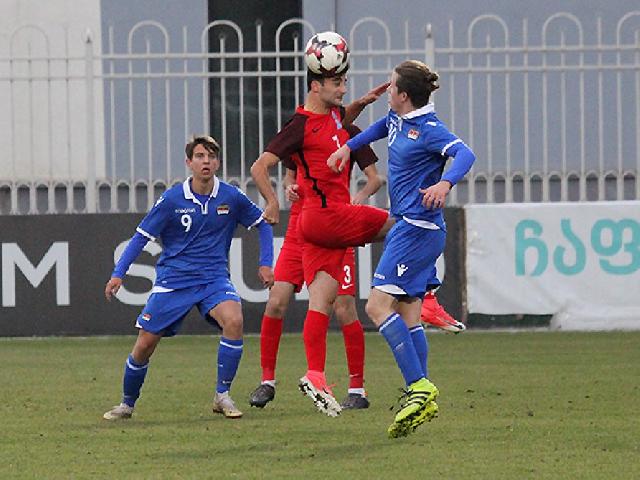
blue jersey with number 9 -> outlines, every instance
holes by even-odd
[[[137,228],[137,232],[154,241],[158,239],[162,242],[163,251],[156,265],[156,286],[174,289],[210,283],[216,279],[229,278],[228,261],[228,254],[235,229],[239,223],[248,229],[262,221],[262,211],[240,190],[236,187],[221,181],[216,176],[212,193],[202,203],[192,192],[189,178],[183,184],[172,187],[162,195]]]

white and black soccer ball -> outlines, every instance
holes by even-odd
[[[346,40],[336,32],[328,31],[313,35],[305,47],[305,61],[308,68],[311,72],[325,76],[331,76],[346,72],[349,66],[349,51]]]

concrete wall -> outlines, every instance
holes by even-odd
[[[0,132],[0,177],[18,178],[28,180],[73,179],[86,179],[89,153],[87,131],[89,113],[86,106],[86,83],[82,76],[85,72],[85,46],[89,33],[95,53],[101,52],[101,19],[100,2],[96,0],[77,1],[61,0],[43,2],[36,0],[0,0],[0,78]],[[104,118],[101,86],[95,85],[94,97],[95,153],[91,155],[91,161],[98,174],[104,171]],[[97,76],[101,65],[95,64]],[[26,81],[29,76],[37,78],[32,81]],[[68,56],[76,60],[64,61]],[[63,76],[74,77],[68,80]]]

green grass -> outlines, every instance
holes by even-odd
[[[213,386],[217,338],[185,336],[163,341],[154,357],[133,421],[112,423],[101,420],[102,413],[119,401],[122,367],[134,337],[83,339],[0,339],[0,478],[336,478],[557,479],[639,478],[640,466],[640,333],[528,333],[469,332],[458,336],[430,334],[431,379],[440,387],[440,416],[405,439],[387,440],[386,429],[393,415],[389,410],[403,381],[381,336],[367,334],[367,388],[373,406],[367,411],[347,412],[335,420],[321,415],[296,389],[297,380],[305,371],[300,335],[285,336],[282,343],[276,401],[263,410],[248,408],[247,397],[259,378],[259,345],[257,337],[246,338],[245,355],[231,393],[245,411],[244,419],[233,421],[209,413]],[[346,392],[346,370],[341,336],[330,334],[327,376],[340,400]]]

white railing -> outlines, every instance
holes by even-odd
[[[0,214],[145,211],[163,189],[185,178],[183,144],[192,133],[210,132],[221,141],[223,158],[220,176],[255,195],[248,168],[306,93],[301,47],[315,27],[303,19],[290,19],[277,29],[274,52],[262,49],[262,25],[256,24],[257,49],[246,52],[243,32],[232,22],[216,20],[199,33],[183,29],[181,38],[172,37],[162,24],[148,20],[134,25],[124,40],[108,30],[104,47],[96,48],[90,31],[84,37],[84,56],[72,48],[54,49],[42,27],[22,26],[0,40],[0,102],[7,107],[0,110]],[[440,31],[426,25],[418,43],[411,35],[407,21],[403,35],[393,34],[383,20],[371,17],[358,20],[347,34],[352,51],[349,97],[355,98],[386,79],[394,65],[407,58],[423,58],[441,74],[441,88],[434,97],[439,116],[476,151],[478,160],[467,179],[453,191],[450,204],[514,201],[571,201],[640,199],[640,12],[629,12],[614,25],[604,25],[599,18],[594,31],[585,29],[577,17],[563,12],[550,17],[534,31],[526,19],[516,27],[493,15],[481,15],[462,28],[451,21]],[[385,100],[365,110],[358,123],[364,127],[386,112]],[[385,173],[386,148],[381,144],[375,147],[381,158],[380,170]],[[282,199],[281,167],[273,180]],[[385,206],[387,197],[380,193],[373,202]],[[464,42],[454,35],[465,31]],[[353,188],[363,180],[356,177]]]

